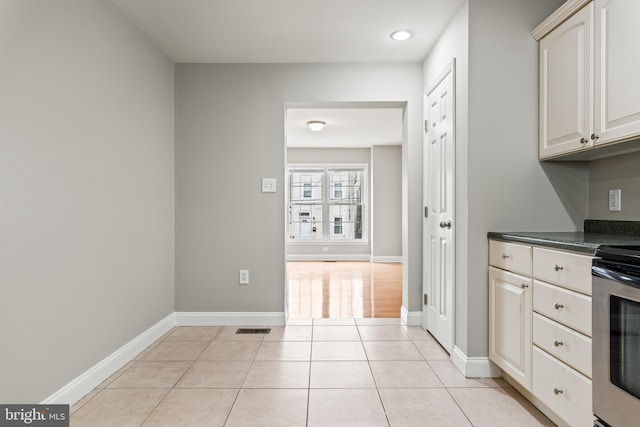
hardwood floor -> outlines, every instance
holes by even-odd
[[[287,276],[288,288],[287,301],[289,318],[399,318],[402,301],[402,263],[339,262],[287,262]]]

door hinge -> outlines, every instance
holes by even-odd
[[[428,126],[428,120],[424,120],[424,129],[425,133],[427,133],[429,129]]]
[[[427,218],[428,218],[428,207],[425,206],[424,209],[424,217]]]
[[[428,295],[426,294],[424,294],[424,298],[423,305],[428,305]]]

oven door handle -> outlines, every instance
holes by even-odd
[[[592,275],[594,276],[612,280],[620,283],[624,285],[640,288],[640,267],[607,262],[599,259],[598,263],[594,262],[592,269]]]

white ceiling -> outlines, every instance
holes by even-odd
[[[376,145],[400,145],[402,141],[402,108],[287,108],[286,124],[287,147],[367,148]],[[305,123],[311,120],[318,120],[325,121],[326,125],[321,132],[312,132]]]
[[[465,0],[113,0],[136,25],[144,32],[176,63],[337,63],[422,62],[442,31]],[[366,147],[383,144],[400,144],[402,139],[401,108],[289,108],[287,115],[287,140],[290,147]],[[409,29],[415,36],[407,42],[397,42],[390,39],[390,33],[399,29]],[[321,133],[312,133],[305,124],[308,120],[323,120],[328,123]]]
[[[176,62],[215,63],[327,63],[350,62],[421,62],[464,0],[152,0],[113,0],[117,5],[160,47]],[[416,36],[407,42],[395,42],[389,38],[390,33],[398,29],[410,29]]]

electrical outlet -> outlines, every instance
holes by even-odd
[[[276,191],[276,178],[262,178],[262,192],[265,193],[275,193]]]
[[[615,190],[609,190],[609,211],[621,211],[621,192],[620,188]]]
[[[240,270],[239,273],[239,283],[242,284],[249,284],[249,270]]]

